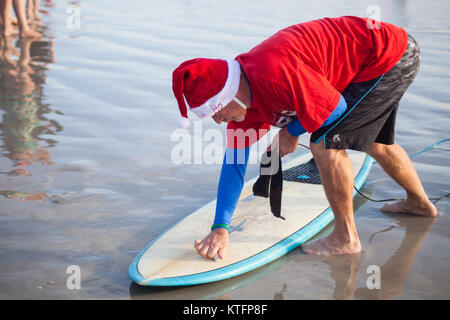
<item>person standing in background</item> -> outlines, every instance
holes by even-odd
[[[39,0],[28,0],[27,3],[26,9],[27,13],[28,21],[31,23],[37,22],[38,23],[41,21],[39,13],[40,11]]]
[[[17,19],[19,28],[18,32],[20,38],[41,38],[42,34],[34,30],[29,26],[26,14],[26,10],[24,0],[0,0],[0,13],[2,24],[2,37],[7,37],[15,35],[17,32],[13,26],[11,19],[11,15],[10,11],[12,3]],[[28,0],[31,1],[38,1],[36,0]],[[36,8],[39,10],[39,7]]]

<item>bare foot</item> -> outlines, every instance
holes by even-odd
[[[333,233],[325,237],[315,241],[302,246],[302,251],[307,254],[321,255],[322,256],[336,255],[353,254],[361,252],[361,245],[359,239],[350,242],[346,241],[342,241],[341,237],[337,236]]]
[[[15,25],[14,27],[12,24],[5,28],[4,26],[2,33],[2,37],[6,38],[12,36],[14,36],[19,33],[18,29]]]
[[[407,213],[419,215],[432,217],[437,215],[437,210],[435,206],[428,200],[424,202],[417,203],[413,203],[413,202],[407,199],[408,200],[403,200],[393,203],[384,205],[381,209],[381,211],[395,213]]]
[[[31,29],[27,29],[20,32],[20,35],[19,33],[20,38],[35,38],[37,39],[42,37],[42,34],[38,32]]]

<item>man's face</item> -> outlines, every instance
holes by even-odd
[[[235,101],[232,101],[219,111],[212,116],[213,120],[220,125],[223,122],[229,123],[227,122],[234,121],[239,122],[244,120],[247,111],[236,103]]]

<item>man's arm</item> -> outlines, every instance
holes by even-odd
[[[215,219],[211,230],[218,228],[224,228],[229,230],[230,222],[242,190],[248,162],[250,147],[242,149],[234,149],[228,148],[226,149],[220,178],[218,188]]]
[[[244,184],[244,180],[249,158],[250,147],[242,149],[234,149],[228,148],[226,149],[219,181],[215,217],[210,234],[203,240],[196,240],[194,245],[198,253],[205,258],[214,259],[217,254],[222,260],[229,243],[228,238],[228,234],[232,216],[236,207],[238,201]]]
[[[323,123],[321,127],[324,127],[338,119],[345,111],[347,107],[346,101],[345,100],[343,96],[341,95],[339,102],[335,109],[330,115],[327,120]],[[299,136],[307,131],[305,130],[298,119],[287,125],[287,131],[293,136]]]
[[[288,124],[285,128],[280,130],[269,148],[277,151],[277,147],[280,155],[282,157],[287,154],[294,152],[297,148],[299,136],[306,132],[306,131],[298,119]],[[332,123],[338,119],[345,111],[347,107],[345,100],[341,94],[340,100],[335,108],[328,118],[322,125],[321,127],[324,127]]]

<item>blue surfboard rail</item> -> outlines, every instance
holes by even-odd
[[[176,225],[184,220],[184,218],[161,234],[143,249],[135,258],[129,267],[128,273],[131,279],[138,284],[144,286],[183,286],[201,284],[223,280],[240,275],[258,268],[279,258],[310,239],[314,236],[330,223],[335,218],[330,207],[325,210],[315,219],[285,239],[262,251],[252,256],[228,266],[206,272],[176,277],[149,279],[144,277],[139,273],[137,265],[141,257],[150,246]],[[357,189],[360,189],[364,184],[374,161],[368,154],[363,164],[355,179],[354,184]],[[353,195],[357,192],[354,190]]]

